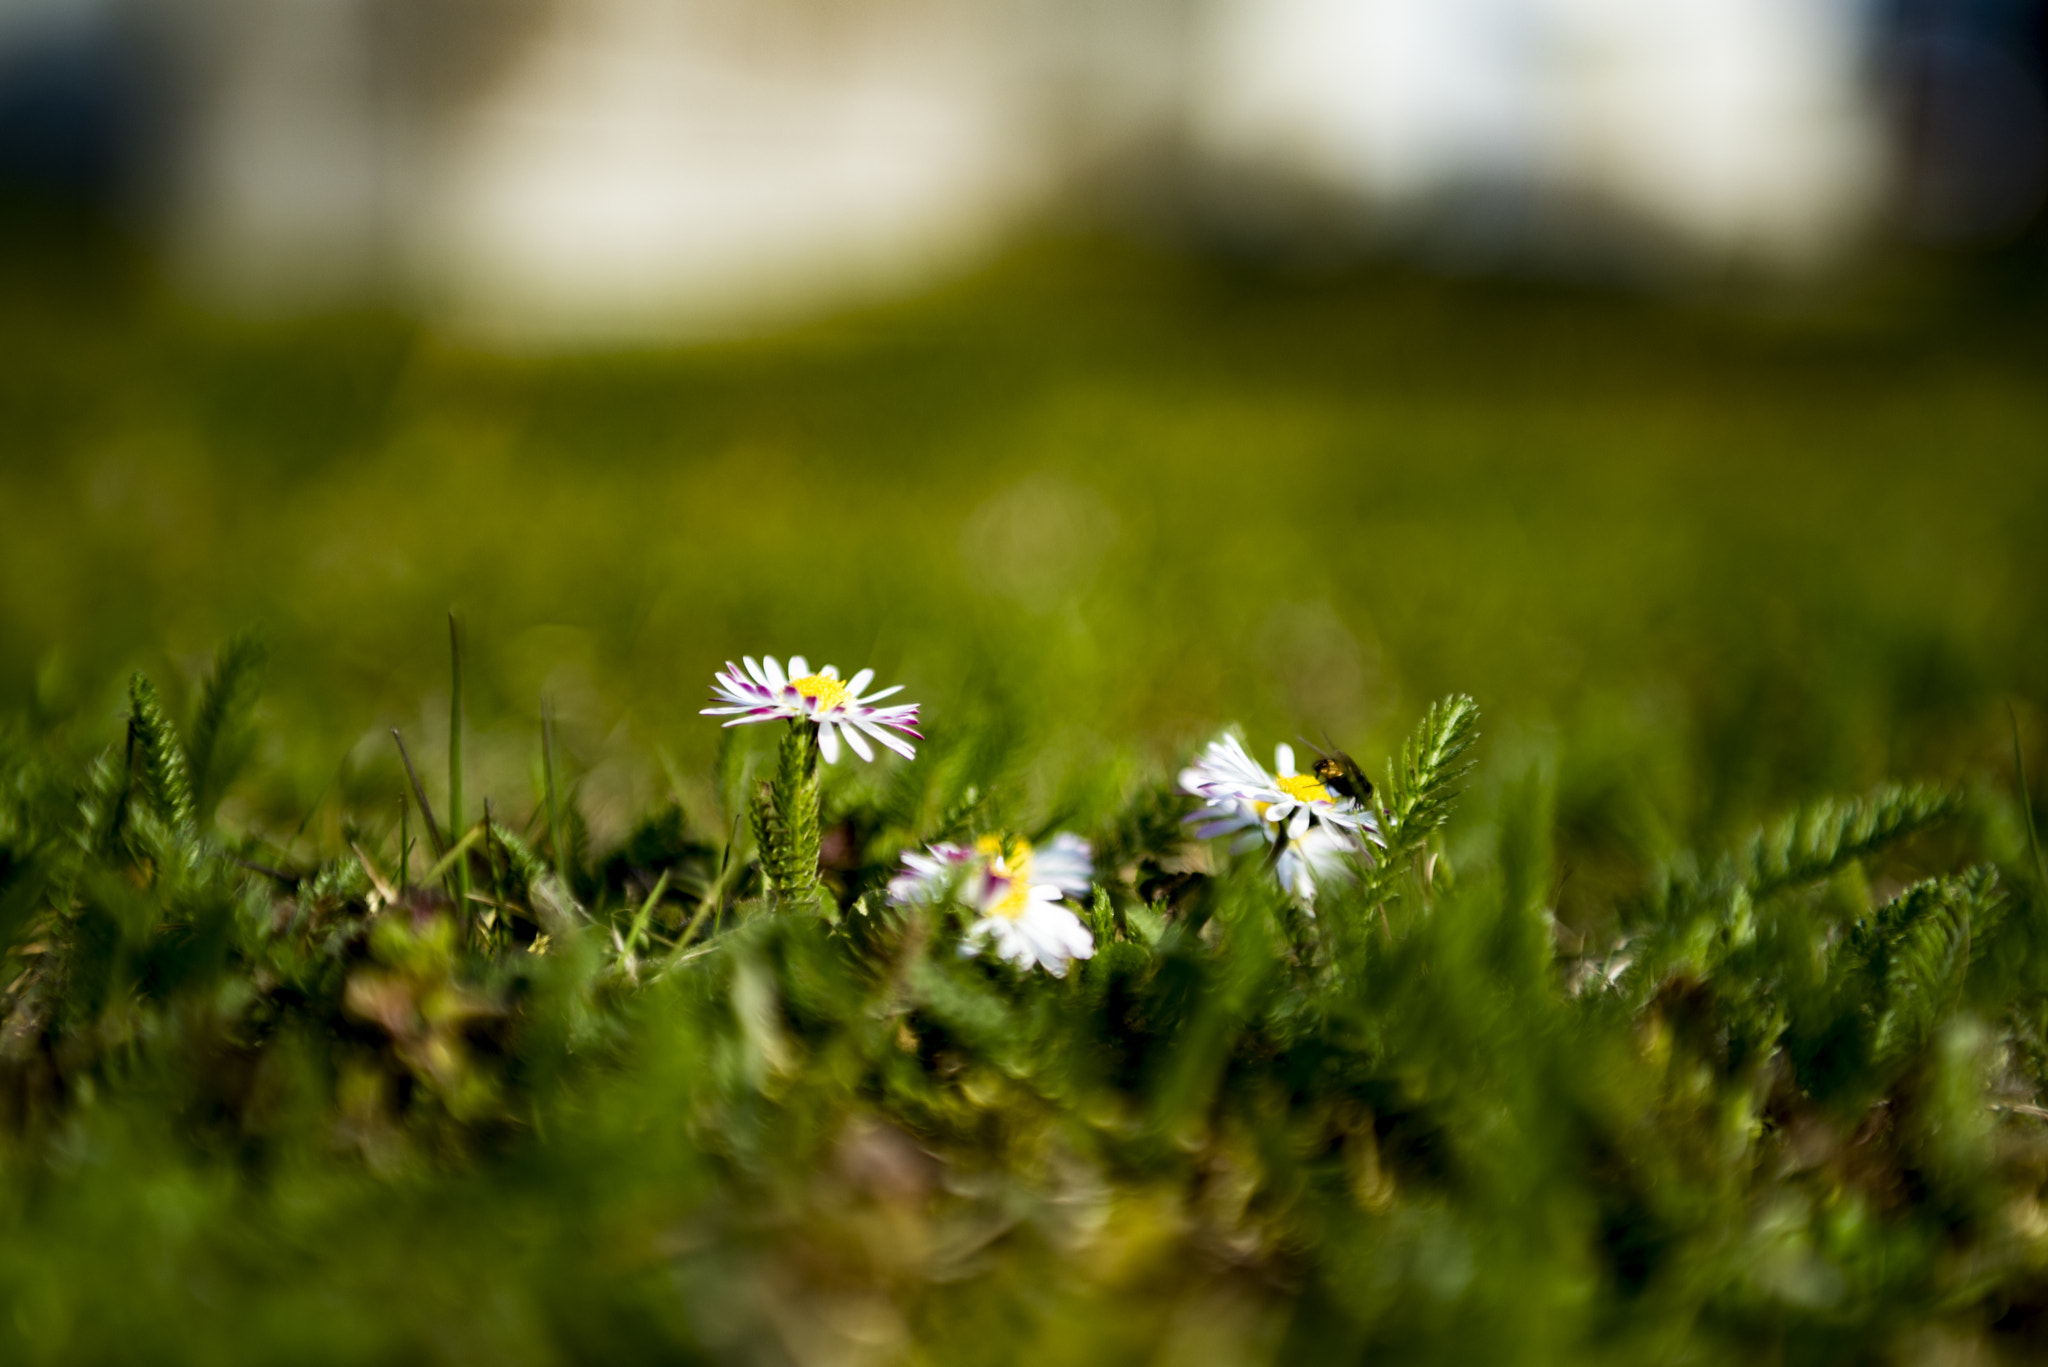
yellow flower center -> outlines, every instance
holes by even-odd
[[[983,836],[976,843],[976,852],[987,860],[990,872],[1009,881],[1008,891],[987,911],[991,914],[1014,920],[1022,916],[1029,904],[1030,873],[1032,853],[1031,845],[1021,838],[1014,838],[1010,843],[1007,856],[1003,840],[994,836]]]
[[[1330,796],[1324,785],[1313,776],[1306,774],[1276,776],[1276,787],[1299,802],[1330,802]]]
[[[844,706],[848,701],[850,696],[846,685],[840,679],[818,674],[813,674],[801,678],[790,680],[790,686],[801,695],[817,702],[822,711]]]
[[[1310,774],[1276,775],[1275,786],[1290,797],[1301,802],[1330,801],[1330,796],[1324,785]],[[1275,804],[1255,801],[1251,804],[1258,818],[1263,819],[1268,811]]]

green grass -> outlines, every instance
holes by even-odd
[[[931,296],[758,341],[571,359],[494,358],[390,318],[269,326],[208,319],[142,288],[13,267],[0,353],[0,694],[9,706],[1,803],[0,1356],[19,1361],[1059,1361],[1856,1361],[2038,1352],[2047,1297],[2048,914],[2014,771],[2013,707],[2031,776],[2048,764],[2048,394],[2029,300],[1876,294],[1785,315],[1379,272],[1277,276],[1099,245],[1042,248]],[[1257,867],[1179,849],[1173,772],[1227,721],[1254,743],[1328,735],[1365,763],[1415,850],[1302,918]],[[798,652],[906,684],[930,739],[917,758],[825,773],[825,914],[764,899],[745,810],[775,741],[695,715],[727,658]],[[877,895],[901,848],[946,834],[1086,833],[1103,856],[1096,959],[1062,983],[956,956],[957,916],[897,917]],[[448,840],[449,608],[462,619],[465,830],[492,814],[465,857],[442,860],[414,803],[406,906],[380,907],[399,876],[404,739]],[[1477,768],[1452,804],[1427,762],[1389,763],[1436,697],[1478,700]],[[445,891],[465,877],[495,905],[454,918]],[[1191,857],[1217,877],[1144,900]]]

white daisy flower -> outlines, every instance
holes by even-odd
[[[729,705],[704,708],[701,714],[731,716],[725,727],[784,718],[810,722],[816,726],[820,753],[827,763],[837,763],[841,737],[863,761],[874,757],[865,737],[872,738],[907,758],[914,758],[914,746],[882,729],[888,727],[920,740],[916,703],[877,708],[874,704],[901,690],[901,685],[863,695],[875,672],[864,668],[848,680],[841,680],[831,664],[813,673],[803,656],[789,658],[787,673],[775,657],[744,658],[745,672],[729,661],[712,686],[715,699]]]
[[[1283,828],[1289,840],[1300,840],[1314,824],[1342,831],[1361,844],[1368,839],[1383,845],[1375,812],[1365,805],[1330,792],[1315,775],[1296,772],[1293,748],[1284,742],[1275,747],[1275,772],[1269,772],[1252,760],[1235,734],[1226,734],[1210,744],[1197,762],[1179,775],[1182,789],[1203,798],[1206,805],[1188,820],[1204,822],[1195,833],[1203,839],[1270,823],[1274,830],[1260,832],[1269,841]]]
[[[1292,747],[1283,743],[1276,748],[1276,773],[1269,772],[1252,760],[1237,737],[1228,733],[1209,745],[1196,763],[1179,775],[1182,789],[1204,799],[1204,805],[1185,820],[1198,824],[1195,834],[1202,839],[1236,833],[1233,853],[1277,846],[1272,867],[1278,882],[1306,907],[1312,907],[1318,885],[1354,877],[1351,859],[1372,856],[1368,841],[1384,846],[1376,813],[1369,807],[1331,792],[1312,774],[1295,773]]]
[[[1037,963],[1057,977],[1064,976],[1070,961],[1093,956],[1093,938],[1074,912],[1060,903],[1063,897],[1085,895],[1092,880],[1092,851],[1086,841],[1064,832],[1039,851],[1019,838],[1005,843],[994,836],[984,837],[972,848],[950,843],[933,844],[925,854],[907,852],[903,857],[905,868],[889,885],[890,900],[899,904],[957,899],[980,914],[968,930],[960,950],[969,956],[992,944],[996,956],[1025,970]]]

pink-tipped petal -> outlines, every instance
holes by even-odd
[[[854,723],[870,736],[907,759],[913,759],[915,755],[914,747],[892,736],[871,722],[864,720],[859,720]]]

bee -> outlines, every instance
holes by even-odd
[[[1304,741],[1316,752],[1318,757],[1311,769],[1315,777],[1328,791],[1362,804],[1369,803],[1374,791],[1373,786],[1360,767],[1349,755],[1332,745],[1327,750]]]

